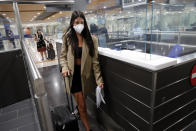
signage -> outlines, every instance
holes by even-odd
[[[191,72],[190,78],[191,84],[192,86],[196,86],[196,65],[194,65]]]

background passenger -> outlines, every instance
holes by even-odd
[[[0,31],[0,50],[3,50],[4,49],[3,40],[1,33]]]
[[[8,32],[9,41],[13,44],[13,48],[16,48],[15,39],[14,38],[14,34],[10,29]]]
[[[37,43],[37,51],[40,52],[42,59],[43,61],[44,59],[44,54],[46,59],[47,59],[46,50],[46,44],[44,40],[44,37],[41,31],[42,30],[37,30],[37,32],[35,36],[36,36],[35,39]]]
[[[98,34],[99,46],[107,48],[105,47],[107,47],[107,43],[109,40],[108,32],[106,27],[104,25],[100,27],[98,31]]]
[[[98,26],[95,24],[90,24],[90,33],[93,35],[97,36],[98,32]]]

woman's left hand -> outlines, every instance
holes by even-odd
[[[104,87],[104,83],[100,83],[99,86],[99,87],[103,89]]]

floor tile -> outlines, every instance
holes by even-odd
[[[25,107],[27,108],[23,108],[19,110],[18,117],[20,117],[30,114],[34,114],[33,107]]]
[[[8,113],[4,113],[4,114],[0,116],[0,123],[14,119],[17,119],[17,116],[18,110],[14,110],[16,111],[12,111]]]
[[[31,124],[29,123],[35,122],[34,117],[34,115],[30,114],[32,115],[29,115],[22,117],[18,119],[14,119],[6,122],[0,123],[0,127],[1,131],[7,131],[15,128],[20,127],[24,125]]]
[[[33,123],[26,125],[22,127],[18,128],[18,131],[41,131],[39,127],[38,123]]]
[[[10,112],[14,110],[20,109],[26,107],[31,107],[32,106],[31,101],[31,99],[27,99],[22,101],[21,101],[17,103],[10,105],[6,107],[2,108],[2,113]]]

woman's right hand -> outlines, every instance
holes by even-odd
[[[70,71],[68,70],[66,70],[62,72],[62,75],[65,77],[70,76]]]

